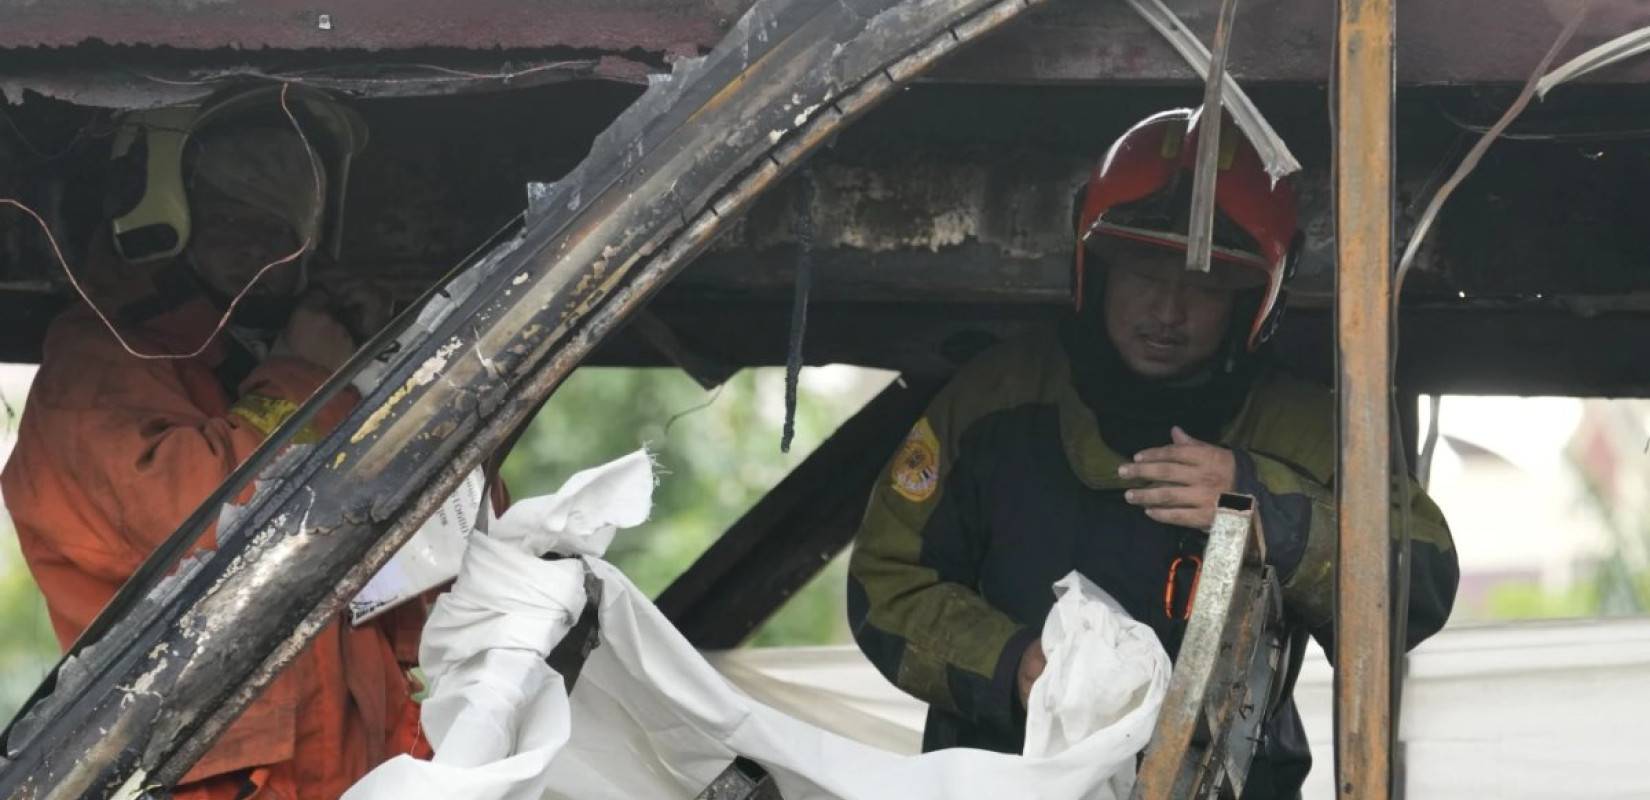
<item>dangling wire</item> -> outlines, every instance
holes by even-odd
[[[787,454],[794,438],[799,378],[803,358],[802,349],[812,276],[814,222],[812,209],[814,191],[811,169],[805,165],[799,170],[799,188],[795,196],[795,231],[799,248],[796,268],[792,323],[790,332],[786,371],[785,401],[786,413],[780,450]]]
[[[661,436],[667,439],[672,428],[678,421],[703,411],[714,405],[720,397],[728,382],[724,382],[717,386],[709,399],[699,404],[673,414],[664,425]]]
[[[33,143],[6,109],[6,105],[0,102],[0,121],[4,121],[22,147],[37,160],[48,163],[60,160],[71,153],[89,134],[95,123],[99,112],[94,112],[91,119],[85,124],[79,127],[67,143],[54,153],[46,153]]]
[[[1526,108],[1535,95],[1540,80],[1577,31],[1594,4],[1594,0],[1583,0],[1528,79],[1522,91],[1497,122],[1484,132],[1446,181],[1434,192],[1416,224],[1395,268],[1391,286],[1389,374],[1396,375],[1400,340],[1399,314],[1404,284],[1426,239],[1444,204],[1466,177],[1474,171],[1491,145]],[[1402,715],[1402,699],[1407,660],[1398,654],[1408,653],[1408,618],[1411,590],[1412,508],[1413,494],[1408,476],[1409,458],[1402,445],[1402,418],[1399,411],[1395,384],[1388,400],[1394,426],[1391,436],[1392,456],[1398,468],[1395,481],[1401,505],[1394,568],[1394,602],[1392,606],[1391,646],[1395,664],[1391,672],[1389,720],[1392,751],[1398,752]],[[1436,431],[1438,406],[1434,406],[1433,426]]]
[[[1429,489],[1432,463],[1440,435],[1441,425],[1441,395],[1435,393],[1429,396],[1429,423],[1417,465],[1417,480],[1424,491]]]

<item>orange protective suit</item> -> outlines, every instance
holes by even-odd
[[[28,564],[44,594],[56,634],[65,647],[85,628],[142,561],[327,377],[326,371],[302,361],[274,358],[258,363],[231,393],[215,373],[228,352],[219,339],[200,357],[187,360],[142,360],[127,353],[87,306],[75,306],[53,322],[46,338],[42,365],[27,400],[14,453],[0,475],[0,485]],[[358,630],[338,621],[326,628],[185,776],[176,796],[193,800],[334,798],[385,758],[407,751],[427,758],[407,668],[415,663],[424,613],[414,602]],[[188,353],[216,326],[217,312],[199,299],[121,331],[140,352]],[[348,390],[322,412],[314,424],[321,431],[330,430],[359,398]],[[216,546],[210,532],[203,546]]]

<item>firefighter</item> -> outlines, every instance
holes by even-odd
[[[342,199],[351,161],[365,141],[365,126],[353,112],[320,93],[265,86],[194,105],[127,114],[117,129],[109,178],[109,226],[90,249],[88,272],[119,279],[53,321],[0,488],[61,644],[68,646],[155,548],[389,316],[389,302],[380,292],[315,280],[322,260],[336,253]],[[398,753],[428,754],[419,732],[409,666],[415,664],[423,611],[410,608],[358,629],[337,621],[323,631],[180,781],[176,796],[193,800],[240,798],[335,798],[373,766]],[[326,433],[360,398],[348,388],[319,414],[304,437]],[[211,532],[200,546],[216,546]]]
[[[1097,164],[1083,194],[1077,228],[1076,310],[1045,335],[998,345],[964,366],[906,437],[874,489],[853,550],[848,591],[849,618],[858,644],[888,679],[929,704],[924,750],[963,746],[1020,753],[1029,691],[1046,664],[1038,635],[1054,600],[1050,585],[1075,568],[1114,597],[1134,618],[1151,626],[1172,658],[1182,642],[1202,550],[1220,492],[1242,492],[1256,497],[1270,561],[1281,579],[1289,623],[1331,648],[1336,524],[1334,406],[1330,394],[1268,365],[1261,349],[1277,324],[1300,243],[1295,195],[1288,181],[1272,182],[1250,142],[1229,126],[1221,138],[1213,266],[1206,275],[1184,268],[1197,125],[1193,113],[1182,110],[1153,115],[1127,131]],[[1412,486],[1412,550],[1408,643],[1411,647],[1443,627],[1453,602],[1459,568],[1444,518],[1419,486]],[[1311,761],[1292,700],[1267,722],[1245,797],[1296,798]]]

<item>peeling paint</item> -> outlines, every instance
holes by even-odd
[[[118,788],[112,795],[112,800],[136,800],[147,795],[148,772],[141,767],[136,767],[127,781]]]
[[[934,252],[973,242],[993,246],[1011,258],[1037,258],[1069,252],[1069,206],[1072,193],[1087,175],[1085,159],[1010,156],[987,163],[947,161],[929,158],[907,158],[895,163],[846,163],[826,157],[815,160],[812,172],[816,194],[812,209],[816,244],[822,247],[853,249],[876,253],[922,250]],[[760,202],[712,247],[720,252],[788,246],[795,242],[794,179],[791,191],[773,192]]]
[[[478,339],[474,344],[472,348],[473,353],[479,362],[489,375],[495,377],[499,375],[499,371],[494,360],[486,356],[481,349],[481,344]]]
[[[158,675],[164,673],[170,663],[170,659],[166,655],[166,648],[164,644],[157,648],[157,653],[152,653],[150,657],[153,661],[154,665],[150,671],[144,673],[129,687],[123,687],[124,696],[122,700],[123,704],[130,702],[132,698],[146,696],[158,699],[162,698],[161,693],[156,691],[155,686]]]
[[[394,406],[410,394],[413,385],[411,380],[396,390],[380,407],[373,412],[362,426],[350,439],[351,444],[358,444],[377,430],[393,411]]]
[[[411,378],[411,385],[421,386],[430,383],[446,368],[451,355],[463,346],[460,340],[454,337],[423,363]]]
[[[309,497],[308,503],[305,507],[302,517],[299,522],[297,531],[294,535],[300,536],[310,534],[309,520],[314,507],[317,501],[317,495],[314,489],[309,486],[304,486],[304,490],[308,493]]]

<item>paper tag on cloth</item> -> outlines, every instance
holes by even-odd
[[[480,469],[472,472],[379,572],[375,574],[349,604],[352,625],[358,626],[409,600],[452,580],[458,574],[470,535],[476,528],[486,495],[486,479]]]

